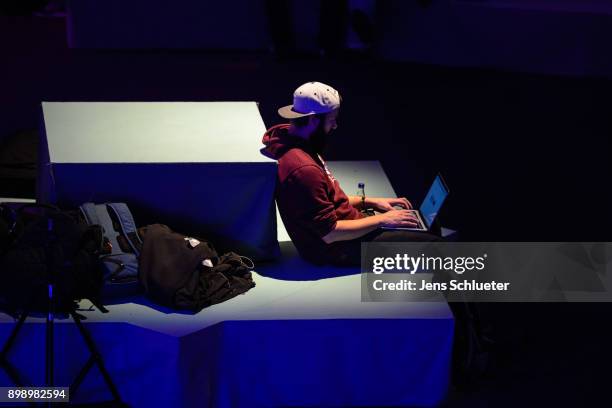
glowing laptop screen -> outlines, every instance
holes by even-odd
[[[440,175],[438,175],[435,179],[428,192],[420,207],[420,211],[428,228],[431,226],[448,194],[448,190]]]

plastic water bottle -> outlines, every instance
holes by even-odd
[[[357,196],[361,198],[361,209],[362,211],[366,210],[365,205],[365,185],[363,182],[360,182],[359,181],[358,186]]]

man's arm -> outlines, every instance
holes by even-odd
[[[311,219],[310,226],[314,232],[321,236],[323,241],[327,243],[344,240],[348,240],[360,237],[382,226],[417,227],[417,221],[413,213],[408,210],[395,210],[390,206],[382,211],[388,211],[374,216],[353,220],[337,220],[334,211],[334,204],[330,201],[326,175],[318,166],[310,165],[296,169],[286,183],[286,193],[292,197],[292,202],[295,207],[295,212]],[[386,199],[402,201],[406,199]]]
[[[349,202],[350,205],[360,210],[362,210],[363,209],[361,205],[361,197],[359,196],[348,196]],[[366,203],[367,201],[367,196],[366,198]]]
[[[408,210],[391,210],[385,213],[354,220],[337,220],[334,229],[322,238],[325,243],[329,244],[336,241],[350,240],[358,238],[380,227],[415,227],[418,225],[417,220],[412,212]]]
[[[412,207],[411,203],[407,199],[403,197],[397,198],[389,198],[367,197],[366,195],[365,203],[366,207],[372,208],[378,211],[384,212],[387,211],[392,210],[394,206],[400,206],[404,208],[411,209]],[[361,196],[348,196],[349,202],[352,206],[360,210],[363,210],[362,205]]]

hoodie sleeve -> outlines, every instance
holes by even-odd
[[[330,198],[330,191],[326,176],[321,168],[314,165],[310,165],[297,168],[286,181],[286,187],[287,195],[292,197],[291,202],[294,214],[298,217],[300,222],[315,233],[322,238],[334,229],[337,221],[333,202]]]

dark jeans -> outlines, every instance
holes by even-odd
[[[443,240],[437,233],[439,229],[434,228],[434,230],[429,232],[397,230],[386,230],[378,229],[367,234],[357,239],[345,241],[339,241],[332,244],[333,248],[331,252],[330,263],[337,266],[359,266],[361,262],[361,242],[433,242]]]

